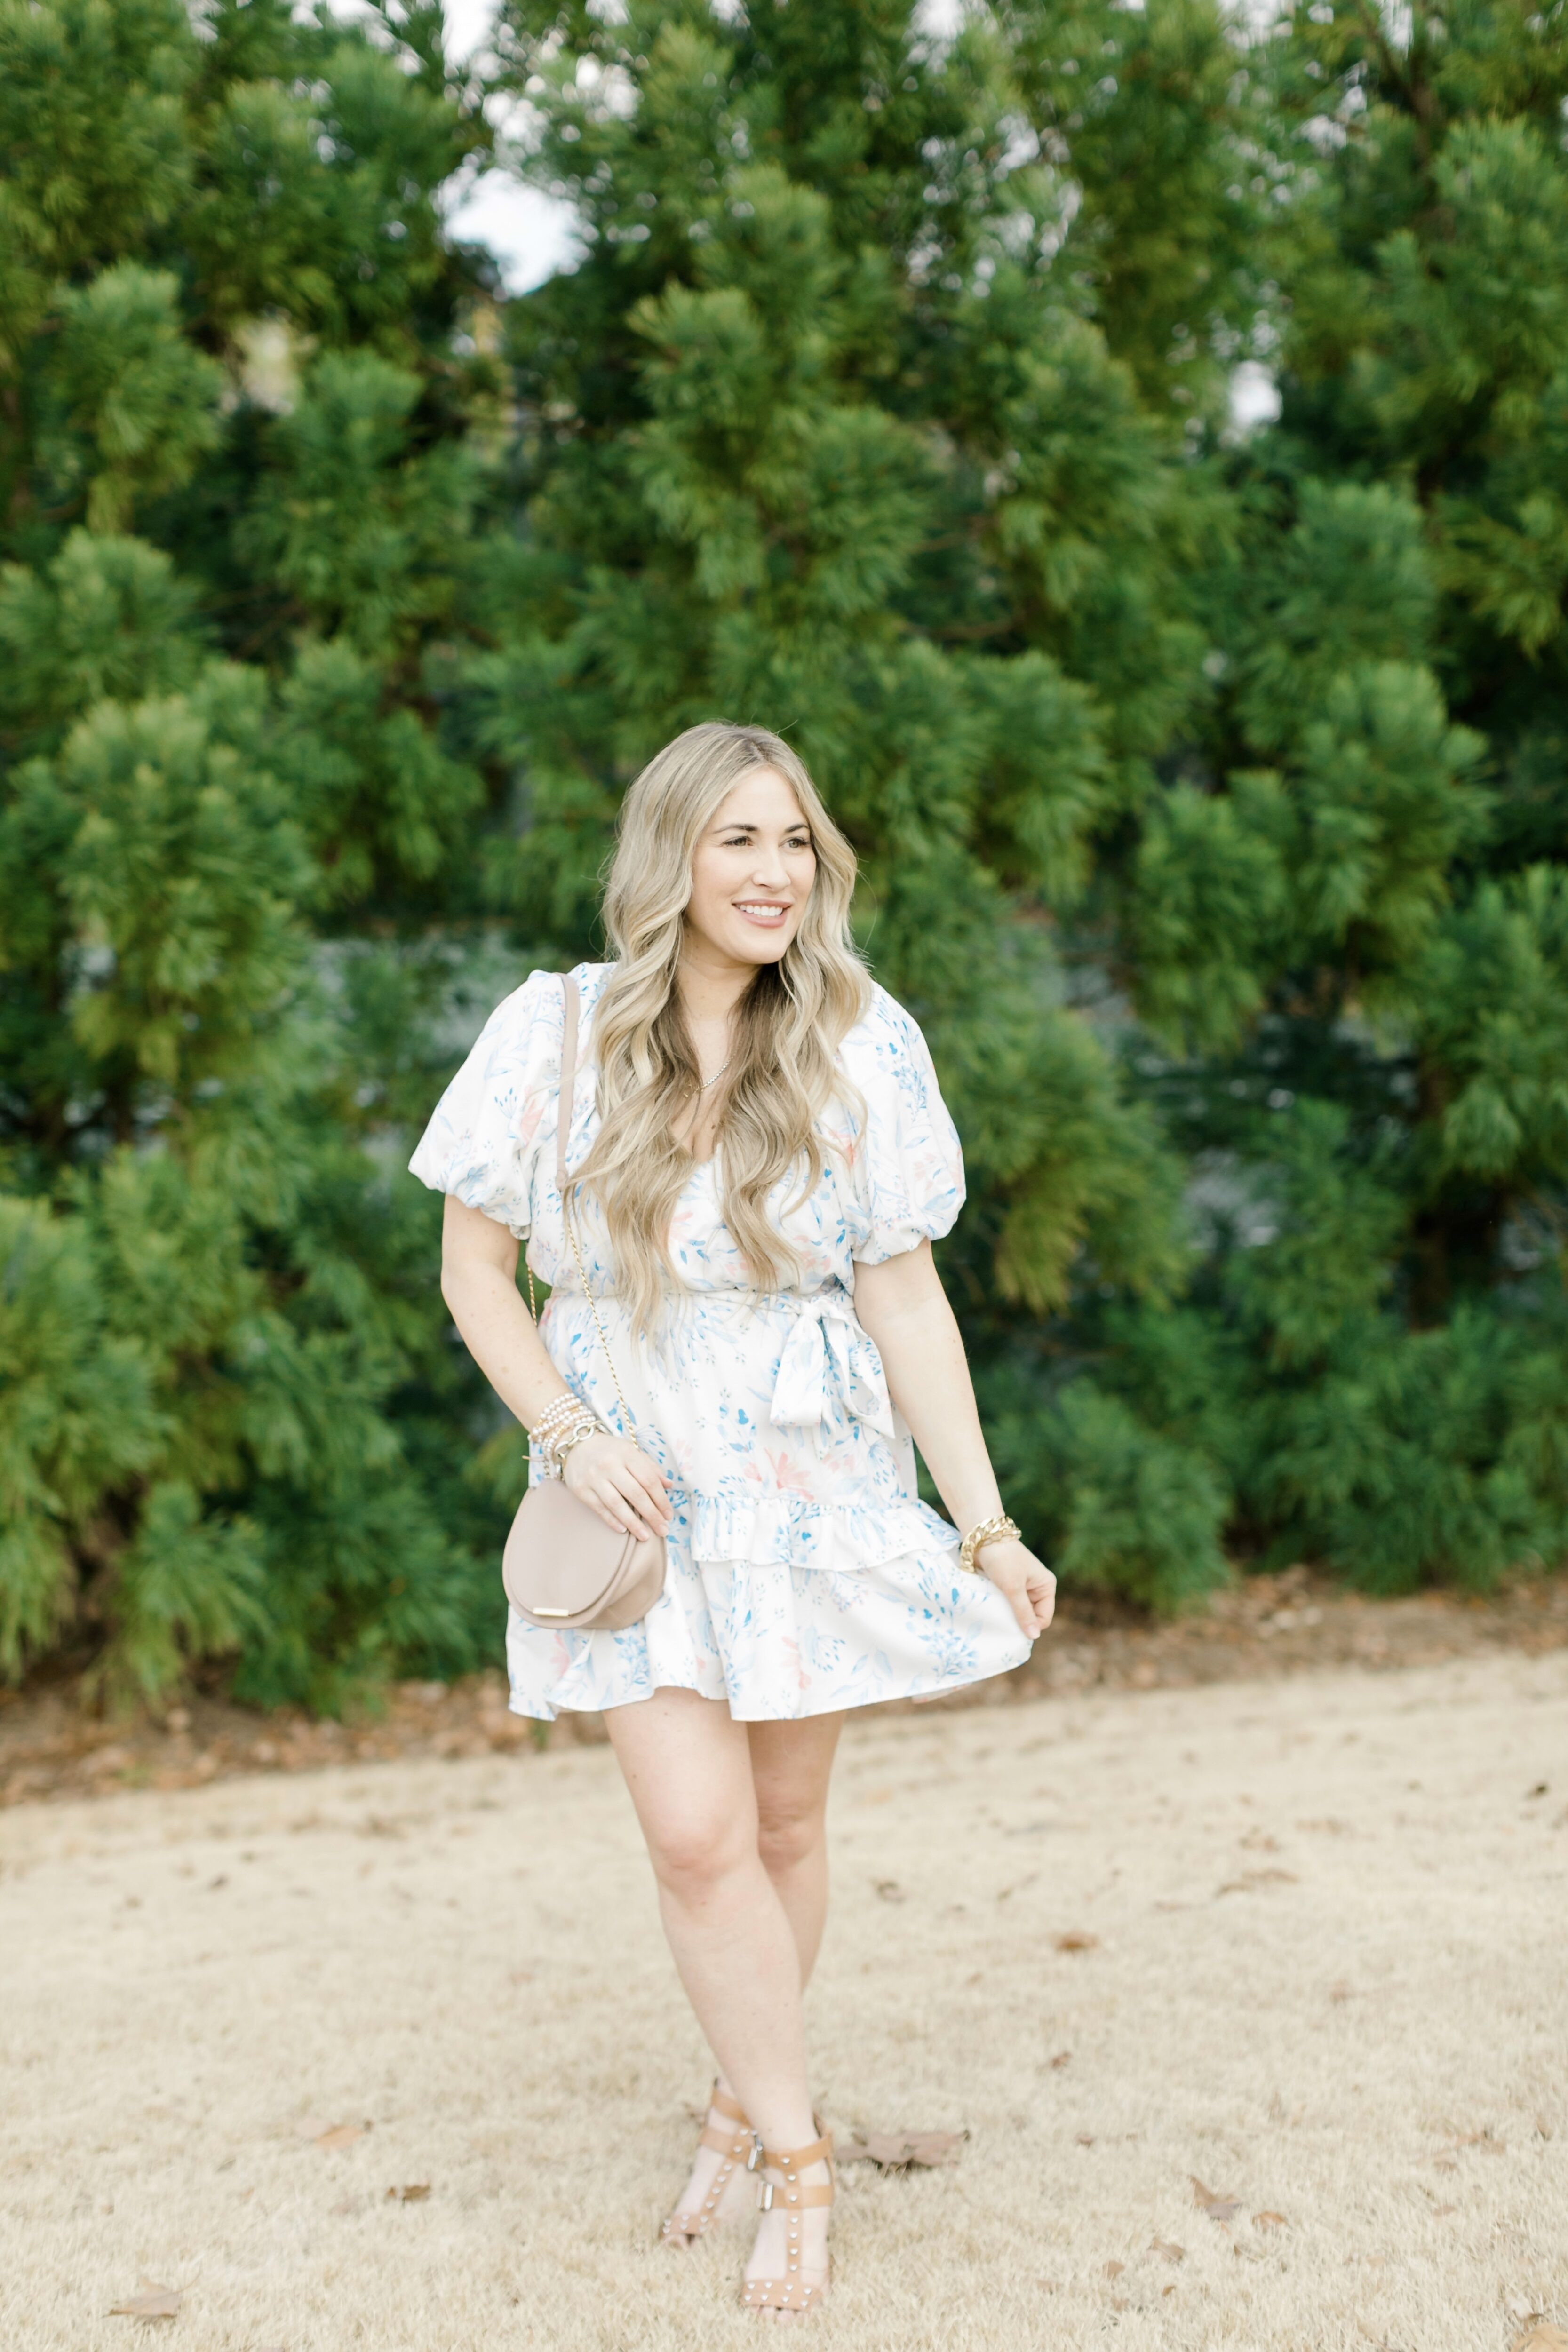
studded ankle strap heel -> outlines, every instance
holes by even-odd
[[[699,2145],[718,2151],[722,2158],[700,2206],[693,2212],[672,2211],[661,2223],[660,2241],[680,2248],[703,2236],[723,2217],[726,2196],[739,2167],[753,2171],[761,2158],[760,2144],[742,2107],[714,2083],[710,2104],[710,2116],[700,2137]],[[713,2114],[724,2119],[731,2128],[711,2122]]]
[[[762,2160],[766,2175],[779,2174],[779,2180],[765,2177],[759,2200],[763,2210],[782,2204],[786,2213],[786,2266],[784,2277],[745,2280],[741,2299],[742,2307],[754,2310],[768,2308],[808,2314],[819,2307],[826,2298],[826,2282],[805,2283],[801,2274],[801,2213],[805,2209],[832,2207],[835,2192],[832,2181],[832,2134],[825,2133],[816,2142],[792,2153],[763,2149]],[[827,2183],[803,2186],[800,2176],[805,2168],[825,2161],[830,2172]]]

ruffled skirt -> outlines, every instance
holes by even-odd
[[[562,1709],[597,1711],[646,1699],[658,1687],[675,1685],[726,1703],[737,1721],[790,1720],[900,1697],[928,1696],[1003,1673],[1025,1662],[1031,1651],[1004,1595],[987,1580],[962,1570],[956,1549],[929,1540],[893,1557],[805,1567],[791,1559],[698,1559],[679,1518],[668,1542],[668,1570],[664,1591],[644,1620],[617,1633],[554,1633],[510,1614],[508,1651],[512,1711],[549,1721]],[[940,1528],[936,1515],[910,1507]]]

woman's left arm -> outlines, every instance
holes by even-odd
[[[944,1504],[961,1533],[1000,1513],[1003,1507],[983,1433],[961,1334],[935,1268],[930,1241],[877,1265],[857,1265],[854,1295],[857,1315],[881,1354],[893,1402],[905,1419]],[[976,1561],[1006,1595],[1026,1635],[1032,1639],[1052,1622],[1057,1580],[1016,1538],[986,1544]]]

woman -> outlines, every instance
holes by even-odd
[[[471,1354],[531,1436],[531,1475],[554,1471],[614,1528],[668,1538],[667,1584],[644,1620],[621,1632],[555,1633],[511,1614],[508,1649],[514,1710],[550,1720],[560,1707],[602,1710],[647,1843],[675,1963],[721,2070],[691,2175],[662,2235],[687,2247],[745,2197],[760,2141],[763,2206],[741,2299],[771,2319],[814,2310],[826,2291],[830,2140],[817,2127],[808,2087],[801,2000],[825,1926],[826,1787],[845,1708],[897,1696],[927,1696],[1016,1666],[1053,1614],[1054,1580],[1002,1514],[959,1335],[931,1257],[963,1201],[961,1152],[917,1024],[866,975],[848,941],[855,858],[794,751],[760,729],[712,724],[691,728],[654,759],[628,792],[604,910],[617,961],[576,969],[583,1027],[572,1102],[561,1111],[563,983],[541,971],[499,1007],[437,1109],[411,1167],[446,1194],[442,1291]],[[552,1293],[536,1330],[514,1280],[520,1239]],[[970,1549],[916,1495],[911,1435]],[[553,1178],[557,1119],[567,1116],[571,1235]]]

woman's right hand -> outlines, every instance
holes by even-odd
[[[674,1515],[668,1499],[668,1480],[647,1454],[633,1442],[607,1431],[581,1441],[569,1450],[563,1465],[563,1477],[570,1491],[594,1509],[606,1524],[619,1532],[632,1532],[640,1541],[665,1535]]]

